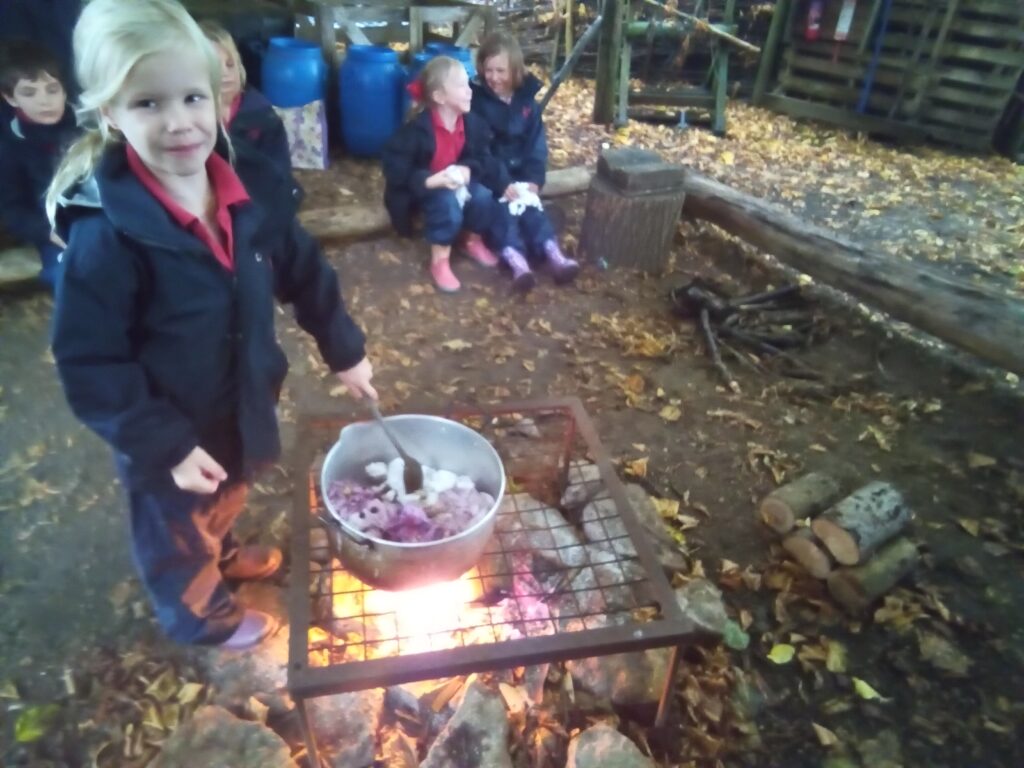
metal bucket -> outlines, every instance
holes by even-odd
[[[321,472],[321,493],[332,517],[323,520],[330,536],[334,551],[346,569],[369,586],[389,590],[402,590],[456,579],[475,565],[481,556],[493,532],[498,508],[505,489],[505,474],[501,459],[491,444],[477,432],[459,423],[438,417],[421,415],[400,415],[385,418],[405,450],[423,464],[470,477],[478,489],[494,497],[495,504],[467,529],[447,539],[418,543],[400,543],[368,536],[340,520],[327,498],[327,489],[333,481],[349,479],[362,483],[372,483],[365,473],[365,465],[377,461],[388,462],[398,456],[380,428],[372,422],[352,424],[342,429],[337,442],[328,453]]]

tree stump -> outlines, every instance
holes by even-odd
[[[832,597],[851,613],[860,613],[895,586],[898,582],[915,568],[919,560],[919,553],[916,545],[907,538],[898,538],[887,545],[866,563],[858,567],[837,569],[828,576],[827,584]]]
[[[665,162],[654,152],[630,148],[604,151],[599,159],[597,172],[590,185],[580,241],[581,251],[592,263],[604,260],[607,264],[659,273],[666,265],[668,252],[675,234],[685,196],[685,168]]]
[[[843,565],[854,565],[864,562],[873,551],[900,532],[910,522],[912,514],[899,491],[888,483],[876,481],[862,487],[811,522],[811,529],[826,546],[838,562]]]
[[[796,520],[817,515],[841,498],[842,493],[838,482],[826,473],[812,472],[769,493],[762,501],[757,510],[758,518],[767,526],[781,535],[788,533],[794,528]]]

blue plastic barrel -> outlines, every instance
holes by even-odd
[[[385,46],[355,45],[349,47],[340,71],[339,80],[342,136],[349,154],[370,158],[379,155],[385,143],[402,122],[402,93],[405,83],[405,73],[399,61],[398,53]]]
[[[473,59],[473,55],[470,49],[447,43],[432,42],[425,45],[423,50],[431,52],[434,55],[445,55],[462,62],[471,81],[477,73]]]
[[[414,54],[406,70],[405,86],[416,80],[426,63],[436,55],[433,51],[424,50]],[[407,91],[403,87],[402,98],[402,106],[401,111],[403,116],[407,114],[411,106],[412,101]]]
[[[297,107],[325,98],[327,68],[319,47],[312,42],[288,37],[273,37],[270,41],[262,63],[261,80],[263,93],[273,105],[284,108]]]

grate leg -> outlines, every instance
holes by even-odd
[[[671,693],[673,689],[676,675],[680,659],[680,646],[677,645],[672,647],[663,688],[655,720],[655,726],[659,728],[664,726],[668,711]]]
[[[310,768],[321,768],[322,764],[319,755],[315,737],[309,717],[306,705],[306,699],[302,698],[296,700],[296,705],[303,737],[306,747]]]

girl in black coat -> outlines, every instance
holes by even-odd
[[[499,263],[490,249],[496,250],[513,274],[513,288],[521,292],[529,291],[535,279],[523,254],[523,245],[507,211],[497,204],[495,197],[507,185],[508,177],[489,152],[490,135],[485,123],[470,112],[472,94],[464,66],[453,58],[441,56],[432,59],[423,69],[411,92],[414,99],[425,106],[388,141],[383,154],[383,169],[386,182],[385,203],[397,232],[411,235],[411,218],[416,209],[423,211],[425,235],[431,246],[431,275],[440,292],[455,292],[462,286],[450,268],[451,247],[462,228],[471,233],[465,244],[468,255],[483,266],[495,266]]]
[[[47,195],[47,214],[67,246],[57,287],[52,334],[53,357],[73,413],[112,447],[128,500],[134,558],[160,624],[173,640],[241,649],[253,646],[276,630],[276,620],[268,614],[243,607],[226,582],[268,577],[282,564],[281,550],[267,546],[240,546],[230,531],[243,507],[248,483],[258,470],[277,460],[281,451],[275,408],[288,363],[274,336],[275,300],[294,304],[297,322],[315,338],[325,361],[352,393],[376,397],[362,333],[345,310],[336,275],[313,239],[298,225],[292,179],[245,144],[237,146],[233,166],[228,141],[218,130],[218,64],[213,50],[185,9],[174,0],[90,0],[74,32],[84,134],[67,152]]]
[[[217,23],[207,20],[199,26],[213,44],[221,62],[220,97],[222,107],[221,117],[233,143],[249,144],[287,174],[291,172],[290,150],[284,124],[267,98],[255,88],[247,85],[247,75],[234,40],[228,31]]]
[[[477,58],[480,77],[472,83],[473,91],[472,111],[486,121],[493,137],[490,148],[510,182],[498,195],[510,207],[519,212],[515,220],[530,257],[537,261],[547,263],[556,281],[562,283],[571,281],[579,271],[578,263],[564,255],[558,243],[555,231],[540,202],[539,193],[544,184],[548,151],[544,125],[535,97],[541,86],[540,81],[525,70],[522,52],[515,38],[500,31],[487,37],[479,49]]]

